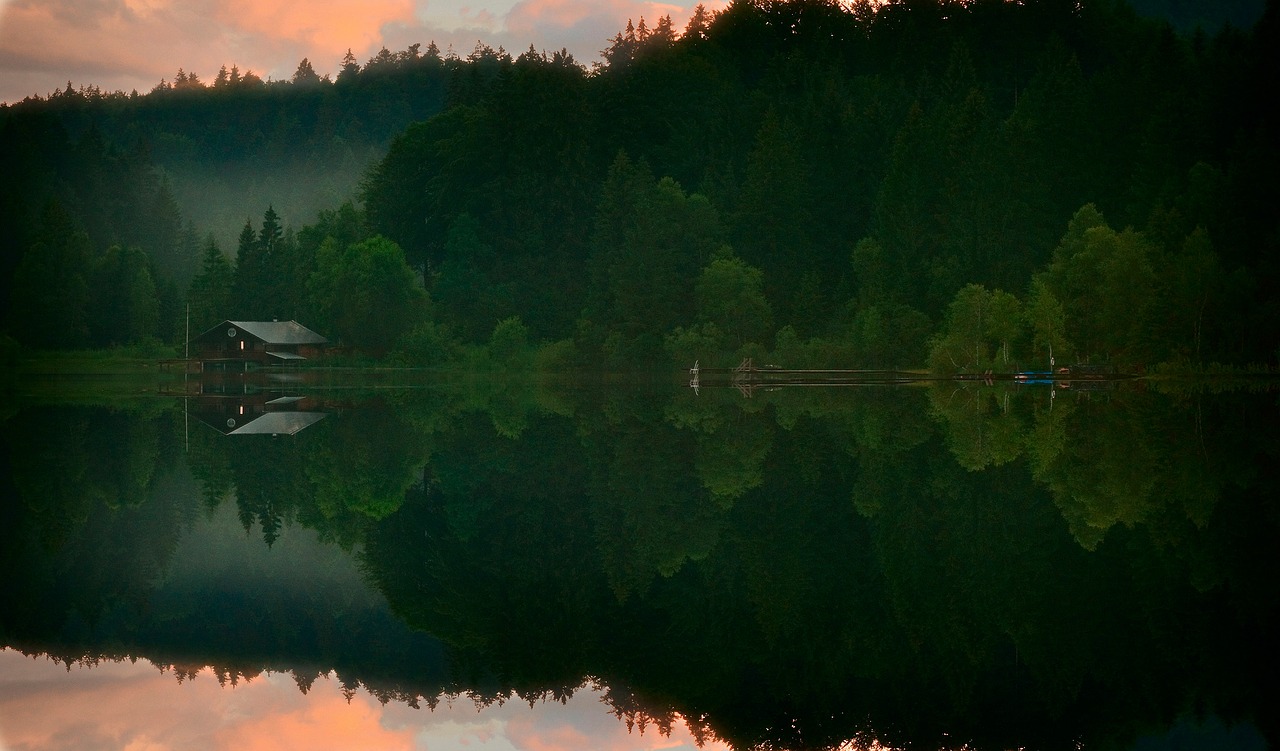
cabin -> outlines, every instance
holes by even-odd
[[[251,366],[295,364],[322,354],[329,340],[295,321],[236,321],[226,320],[193,338],[191,342],[195,349],[195,356],[201,363],[202,370],[246,370]]]

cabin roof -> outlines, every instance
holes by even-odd
[[[243,424],[234,427],[228,425],[227,435],[249,435],[253,434],[286,435],[293,435],[326,417],[327,413],[319,412],[267,412]]]
[[[293,320],[287,321],[237,321],[227,320],[203,333],[198,338],[203,338],[215,331],[228,327],[236,328],[259,339],[268,344],[289,345],[322,344],[327,343],[327,339]]]

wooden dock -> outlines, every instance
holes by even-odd
[[[1088,368],[1077,370],[1062,368],[1052,372],[968,373],[949,375],[933,375],[907,371],[876,369],[788,369],[770,365],[756,366],[750,358],[745,358],[736,368],[702,368],[698,362],[689,370],[689,386],[696,391],[702,386],[734,386],[750,397],[750,392],[758,388],[777,387],[894,385],[943,381],[975,382],[991,385],[1001,381],[1019,384],[1049,384],[1066,389],[1073,382],[1106,383],[1134,379],[1138,376]]]

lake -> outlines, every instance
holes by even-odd
[[[478,378],[427,385],[351,385],[233,375],[174,395],[123,387],[119,396],[12,398],[4,425],[0,516],[0,747],[8,749],[296,748],[459,749],[679,748],[1266,749],[1280,739],[1275,700],[1280,564],[1280,407],[1275,390],[1173,381],[1078,384],[943,384],[693,389],[661,379],[584,384]]]

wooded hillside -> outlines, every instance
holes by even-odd
[[[414,352],[414,340],[484,342],[499,322],[517,317],[533,340],[571,339],[581,361],[617,364],[716,352],[726,360],[745,354],[957,369],[1046,360],[1049,345],[1065,356],[1140,365],[1169,361],[1275,362],[1277,321],[1276,119],[1277,11],[1274,1],[1253,29],[1179,32],[1118,2],[909,1],[846,6],[829,0],[738,0],[719,13],[696,12],[683,31],[666,19],[639,19],[604,44],[603,62],[589,69],[567,54],[477,49],[466,58],[442,58],[434,48],[381,53],[362,66],[351,57],[332,82],[302,63],[292,82],[187,78],[140,96],[73,90],[3,109],[0,148],[15,169],[0,191],[7,220],[1,238],[10,335],[33,347],[111,343],[100,314],[128,290],[141,309],[126,338],[175,336],[181,301],[212,284],[217,308],[257,305],[267,314],[338,328],[334,296],[377,302],[405,275],[354,271],[372,251],[417,273],[426,296],[396,320],[352,312],[334,334],[357,346]],[[194,225],[178,209],[177,189],[202,173],[213,188],[262,195],[241,234],[233,267],[228,241],[204,237],[220,210],[209,206]],[[338,177],[322,216],[289,213],[320,175],[343,175],[382,149],[387,152],[364,173],[354,205],[343,208]],[[249,161],[278,167],[280,183],[240,184],[227,176]],[[64,290],[55,310],[41,308],[32,289]],[[277,293],[254,292],[252,275],[268,280]]]

